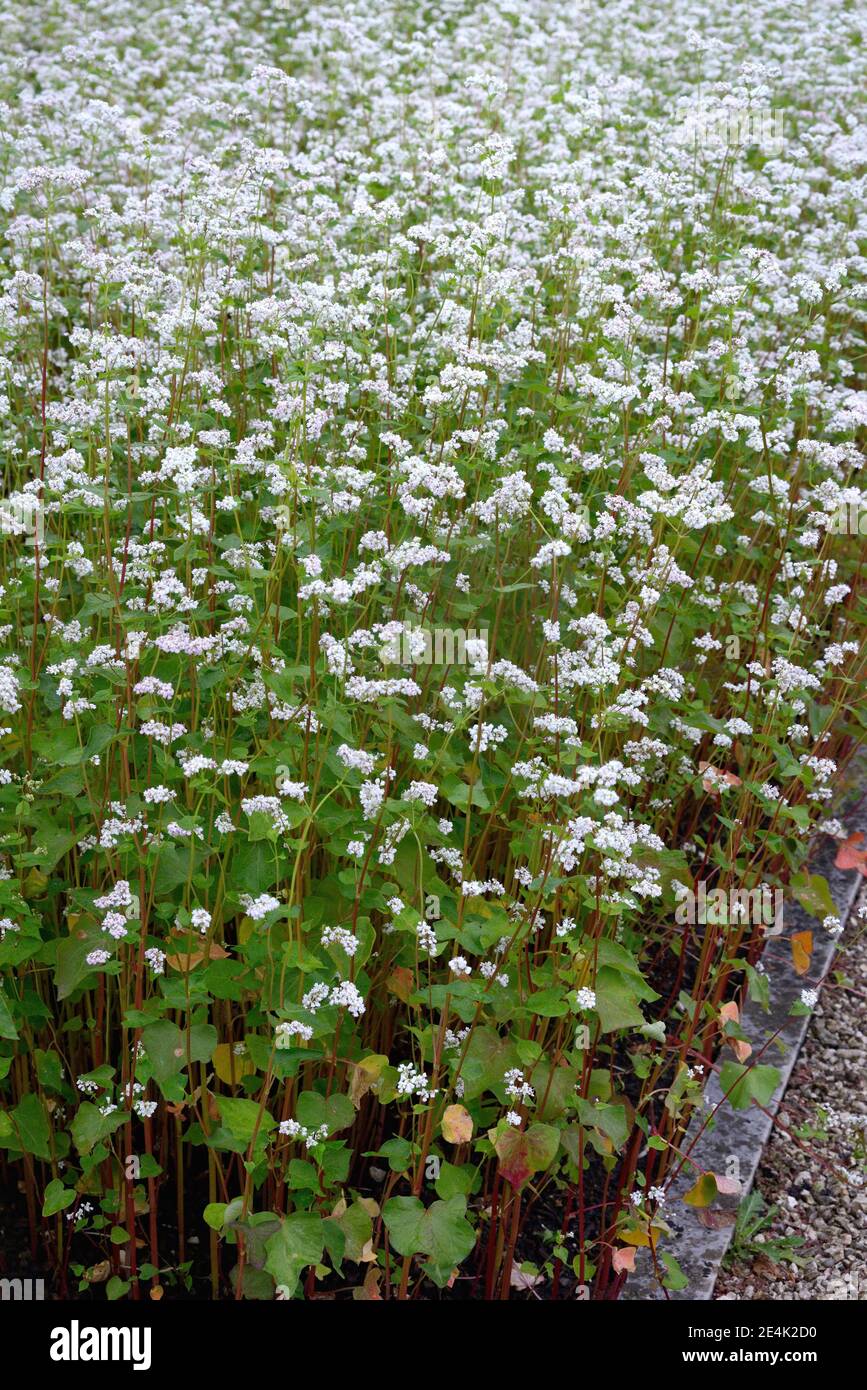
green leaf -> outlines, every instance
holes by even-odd
[[[355,1108],[347,1095],[335,1094],[327,1098],[314,1091],[306,1091],[299,1096],[296,1107],[296,1120],[307,1129],[316,1130],[325,1124],[329,1136],[352,1125],[356,1117]]]
[[[232,864],[231,880],[233,887],[256,896],[270,889],[277,880],[281,871],[281,857],[275,853],[273,845],[263,841],[245,841],[236,852]]]
[[[284,1219],[279,1230],[265,1242],[266,1257],[265,1268],[273,1277],[277,1284],[286,1287],[288,1297],[294,1297],[302,1271],[309,1266],[318,1264],[322,1257],[325,1241],[322,1218],[317,1215],[305,1213],[293,1213]]]
[[[264,1270],[247,1264],[244,1268],[241,1279],[242,1287],[242,1295],[245,1300],[273,1301],[275,1294],[275,1282],[272,1276]],[[239,1274],[237,1264],[230,1273],[233,1290],[237,1289]]]
[[[466,1196],[457,1194],[446,1200],[437,1200],[426,1209],[418,1197],[398,1197],[390,1199],[383,1207],[383,1217],[392,1246],[404,1257],[423,1252],[431,1259],[430,1276],[441,1286],[447,1281],[452,1269],[470,1253],[475,1244],[475,1233],[465,1218]]]
[[[392,1139],[385,1142],[379,1150],[365,1155],[367,1157],[384,1157],[388,1159],[390,1170],[398,1173],[407,1171],[412,1161],[413,1155],[413,1147],[408,1141],[398,1135]]]
[[[58,1092],[62,1092],[62,1071],[60,1057],[54,1050],[47,1051],[37,1048],[34,1054],[38,1079],[41,1086],[46,1089]]]
[[[21,862],[31,862],[38,865],[44,873],[49,873],[75,844],[78,837],[75,832],[41,824],[37,828],[40,850],[22,858]]]
[[[94,948],[105,945],[105,938],[99,930],[81,934],[76,930],[73,934],[60,940],[56,945],[54,978],[58,1001],[66,999],[87,977],[93,974],[93,968],[87,964],[86,957]]]
[[[656,1022],[646,1024],[638,1030],[642,1036],[659,1043],[665,1043],[666,1037],[665,1023],[661,1020],[654,1021]]]
[[[633,981],[617,969],[605,966],[598,969],[595,982],[596,1010],[599,1016],[603,1033],[642,1027],[646,1021],[640,1009]]]
[[[13,1041],[17,1039],[18,1034],[3,987],[0,984],[0,1037]]]
[[[437,1196],[446,1201],[454,1195],[462,1195],[467,1196],[472,1191],[478,1177],[478,1171],[474,1165],[469,1163],[457,1166],[445,1161],[441,1165],[440,1172],[435,1184]]]
[[[83,748],[77,745],[68,749],[55,758],[47,758],[47,761],[66,766],[75,766],[92,758],[103,750],[113,739],[115,732],[114,726],[104,725],[95,725],[91,731],[87,743]]]
[[[777,1067],[766,1065],[757,1065],[750,1067],[745,1067],[734,1061],[726,1061],[720,1069],[719,1082],[722,1091],[735,1109],[746,1109],[754,1101],[763,1106],[767,1106],[780,1082],[780,1073]]]
[[[532,1014],[544,1017],[562,1017],[568,1012],[568,1004],[563,991],[556,987],[538,991],[527,998],[525,1006]]]
[[[427,1218],[427,1210],[417,1196],[400,1196],[388,1200],[383,1207],[383,1219],[388,1231],[391,1245],[404,1257],[409,1257],[423,1250],[425,1242],[425,1222]]]
[[[359,1201],[354,1201],[340,1217],[334,1218],[345,1236],[345,1258],[357,1262],[361,1259],[365,1246],[372,1236],[373,1226],[372,1219],[369,1213]]]
[[[798,901],[808,913],[819,920],[829,916],[838,917],[838,910],[831,895],[827,880],[819,874],[800,873],[792,877],[790,886]]]
[[[596,946],[596,958],[598,966],[609,966],[626,975],[634,978],[636,992],[641,998],[653,999],[658,997],[644,979],[633,955],[621,943],[608,939],[601,939]]]
[[[52,1156],[48,1118],[42,1103],[36,1095],[27,1094],[10,1114],[15,1130],[16,1140],[9,1143],[8,1147],[19,1147],[23,1152],[45,1160],[50,1160]]]
[[[83,1102],[79,1107],[72,1122],[70,1129],[73,1141],[80,1153],[89,1154],[95,1146],[127,1121],[129,1117],[125,1110],[118,1110],[104,1116],[92,1102]]]
[[[225,1214],[227,1209],[227,1203],[209,1203],[204,1207],[203,1217],[206,1224],[213,1230],[219,1231],[223,1228]]]
[[[498,1090],[504,1099],[503,1080],[505,1072],[519,1063],[516,1046],[510,1039],[502,1038],[492,1027],[476,1027],[471,1035],[460,1075],[465,1083],[464,1096],[465,1101],[474,1099],[487,1089]]]
[[[156,1022],[143,1029],[141,1037],[154,1078],[161,1083],[177,1075],[186,1066],[186,1054],[185,1039],[179,1028],[169,1020],[164,1019]]]
[[[682,1099],[686,1091],[690,1079],[689,1070],[685,1063],[681,1063],[664,1101],[665,1108],[673,1115],[677,1114]]]
[[[162,1019],[143,1029],[142,1040],[154,1077],[161,1086],[176,1076],[187,1066],[188,1050],[188,1035],[169,1020]],[[191,1061],[210,1061],[217,1046],[217,1033],[215,1028],[208,1024],[198,1024],[191,1027],[189,1034],[189,1056]]]
[[[538,1098],[537,1119],[547,1123],[560,1117],[566,1110],[571,1108],[575,1098],[575,1086],[580,1080],[580,1070],[572,1065],[560,1065],[552,1066],[548,1060],[540,1060],[532,1069],[529,1078]]]
[[[276,1126],[276,1122],[266,1109],[263,1113],[258,1103],[248,1099],[219,1096],[217,1102],[221,1119],[223,1123],[235,1139],[248,1145],[254,1135],[261,1112],[262,1118],[258,1130],[260,1136],[268,1133]]]
[[[770,983],[768,975],[759,971],[752,965],[744,962],[744,968],[747,974],[749,999],[756,1001],[765,1012],[770,1012]]]
[[[346,1238],[343,1230],[336,1220],[332,1218],[323,1218],[323,1231],[325,1250],[332,1267],[338,1274],[342,1274],[342,1263],[346,1255]]]
[[[490,809],[490,803],[481,782],[477,780],[471,787],[456,776],[452,775],[445,778],[442,784],[441,793],[447,801],[459,808],[466,809],[468,803],[482,810]]]
[[[809,813],[806,807],[800,805],[792,806],[783,801],[776,803],[780,814],[794,821],[800,829],[805,831],[809,829],[810,823]]]
[[[578,1114],[583,1125],[597,1128],[611,1140],[615,1148],[619,1149],[625,1144],[629,1131],[626,1109],[623,1104],[598,1104],[589,1100],[579,1098],[577,1102]]]
[[[160,845],[153,882],[154,892],[159,898],[170,894],[176,889],[186,883],[190,875],[191,863],[191,853],[189,849],[183,849],[174,844]],[[203,858],[201,852],[193,852],[192,859],[194,868]]]
[[[688,1279],[682,1270],[675,1257],[660,1249],[658,1254],[666,1268],[667,1273],[662,1282],[665,1287],[672,1290],[681,1290],[688,1286]]]
[[[76,1193],[73,1188],[66,1187],[62,1181],[57,1178],[49,1182],[45,1190],[42,1211],[43,1217],[49,1217],[71,1205],[75,1201]]]

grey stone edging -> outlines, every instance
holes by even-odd
[[[725,1174],[731,1157],[736,1155],[741,1183],[740,1196],[719,1196],[714,1209],[735,1209],[751,1189],[778,1110],[807,1031],[811,1015],[788,1017],[790,1008],[805,987],[826,975],[835,953],[835,941],[797,902],[784,904],[784,935],[770,939],[766,962],[771,988],[770,1013],[749,998],[739,1021],[756,1055],[779,1028],[779,1036],[760,1059],[777,1067],[782,1078],[765,1111],[754,1105],[738,1111],[725,1102],[689,1154],[702,1170]],[[685,1164],[668,1190],[664,1215],[672,1233],[660,1247],[675,1257],[689,1282],[683,1290],[663,1290],[656,1277],[649,1250],[641,1249],[620,1296],[623,1300],[711,1300],[721,1263],[733,1236],[733,1225],[711,1230],[701,1224],[696,1210],[682,1201],[697,1176],[691,1164]],[[857,870],[844,871],[834,867],[838,842],[824,835],[809,863],[810,870],[826,877],[838,915],[844,927],[864,878]],[[813,952],[807,977],[796,975],[788,945],[793,932],[813,930]],[[686,1151],[710,1111],[723,1099],[717,1075],[713,1072],[705,1089],[706,1106],[695,1112],[682,1147]],[[844,808],[840,815],[849,832],[867,830],[867,801],[863,797],[850,809]]]

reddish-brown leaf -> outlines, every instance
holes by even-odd
[[[714,1176],[719,1193],[723,1195],[739,1195],[741,1190],[741,1185],[738,1179],[714,1173]]]
[[[535,1122],[525,1131],[509,1127],[495,1139],[495,1147],[499,1160],[500,1173],[515,1189],[519,1189],[525,1184],[532,1173],[545,1170],[555,1158],[559,1142],[559,1132],[550,1126]]]
[[[864,832],[856,831],[851,835],[840,845],[835,860],[835,866],[842,869],[858,869],[863,875],[867,876],[867,849],[858,848],[864,841]]]
[[[387,989],[404,1003],[408,1003],[413,987],[413,973],[408,967],[397,966],[387,978],[386,985]]]
[[[634,1246],[626,1246],[615,1249],[612,1258],[612,1265],[615,1273],[621,1273],[624,1271],[634,1271],[637,1251]]]
[[[742,779],[735,774],[714,768],[712,764],[705,761],[699,761],[699,771],[709,775],[705,775],[702,780],[703,789],[713,796],[719,796],[719,781],[721,780],[731,786],[738,786],[742,785]]]
[[[695,1214],[700,1224],[708,1230],[720,1230],[732,1226],[736,1223],[737,1215],[736,1211],[704,1209],[697,1210]]]

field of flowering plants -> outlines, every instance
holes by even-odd
[[[670,1239],[671,1183],[686,1171],[697,1210],[732,1188],[690,1156],[710,1074],[737,1110],[767,1103],[778,1082],[774,1044],[753,1049],[739,1022],[746,998],[773,1003],[768,937],[780,948],[778,900],[796,891],[828,935],[842,931],[825,879],[804,868],[813,830],[845,836],[834,816],[865,730],[861,448],[867,423],[865,14],[848,1],[401,0],[7,0],[0,60],[0,569],[0,1182],[5,1204],[1,1274],[42,1277],[49,1297],[79,1300],[608,1300],[620,1297],[640,1252],[664,1296],[687,1283]],[[821,985],[805,938],[795,946],[806,1012]]]

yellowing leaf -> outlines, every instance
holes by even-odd
[[[353,1106],[358,1109],[363,1098],[379,1079],[384,1069],[388,1064],[388,1057],[381,1054],[371,1054],[359,1060],[352,1069],[349,1093]]]
[[[745,1062],[752,1052],[752,1046],[747,1041],[728,1036],[726,1040],[731,1047],[739,1061]],[[730,1022],[735,1024],[739,1023],[739,1007],[734,1001],[730,1001],[720,1007],[720,1020],[723,1027]]]
[[[362,1285],[353,1289],[352,1294],[354,1300],[369,1301],[382,1301],[382,1296],[378,1286],[382,1275],[380,1268],[372,1268],[367,1271]]]
[[[639,1247],[650,1247],[650,1240],[647,1231],[642,1228],[635,1226],[623,1228],[620,1232],[620,1238],[632,1245]]]
[[[716,1179],[712,1171],[701,1174],[691,1189],[685,1194],[684,1201],[689,1205],[696,1207],[708,1207],[718,1194],[718,1189]]]
[[[48,876],[34,867],[29,872],[24,880],[21,891],[24,898],[29,899],[41,897],[48,885]]]
[[[239,1055],[234,1052],[234,1046],[226,1043],[220,1043],[215,1049],[213,1057],[214,1068],[218,1077],[227,1084],[236,1084],[244,1075],[255,1073],[255,1066],[252,1060],[246,1053]]]
[[[473,1120],[469,1113],[463,1105],[454,1104],[447,1107],[444,1113],[442,1121],[442,1133],[447,1142],[454,1144],[459,1144],[469,1142],[473,1134]]]
[[[798,975],[804,975],[809,969],[813,946],[813,933],[809,930],[794,933],[791,939],[791,945],[793,964],[795,970]]]
[[[246,916],[241,921],[238,928],[238,940],[240,944],[245,944],[253,934],[256,928],[256,924],[253,919]]]

